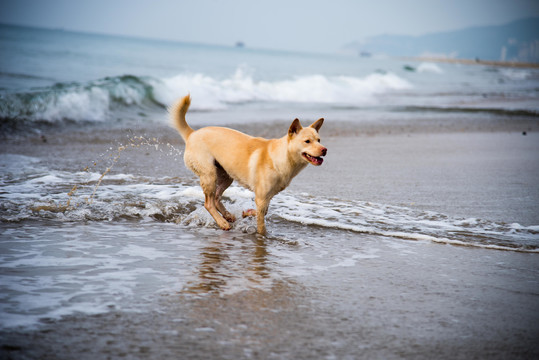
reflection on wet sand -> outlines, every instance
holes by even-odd
[[[254,288],[265,289],[271,288],[272,278],[267,266],[268,260],[268,252],[266,246],[266,239],[259,236],[237,238],[225,232],[217,237],[200,251],[200,261],[193,280],[189,281],[183,292],[195,294],[204,294],[213,293],[223,295]]]

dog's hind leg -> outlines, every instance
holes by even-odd
[[[218,210],[228,222],[233,222],[236,220],[235,216],[228,212],[222,203],[221,199],[223,192],[232,184],[233,180],[228,174],[220,165],[220,164],[216,162],[217,175],[217,179],[215,197],[215,204]]]
[[[205,197],[205,203],[204,205],[206,209],[214,219],[220,228],[224,230],[230,230],[230,225],[226,219],[219,213],[217,203],[220,203],[216,200],[217,198],[217,185],[216,183],[217,177],[215,173],[213,174],[207,174],[200,176],[200,181]]]
[[[231,181],[226,185],[227,182],[221,179],[229,177],[222,168],[218,167],[213,156],[207,151],[200,150],[194,151],[191,149],[195,146],[188,142],[184,155],[184,159],[186,166],[199,176],[202,189],[205,196],[205,201],[204,206],[217,223],[219,227],[225,230],[230,230],[230,225],[220,212],[224,208],[219,201],[223,191],[230,185]],[[225,173],[226,177],[222,176],[221,172]]]

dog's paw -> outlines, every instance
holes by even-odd
[[[227,222],[219,225],[221,229],[225,231],[229,231],[231,229],[231,225]]]
[[[228,222],[232,222],[232,223],[236,221],[236,217],[230,213],[228,212],[226,212],[224,216],[224,217]]]
[[[242,212],[242,214],[243,218],[250,217],[255,217],[256,215],[256,210],[254,209],[249,209]]]
[[[223,218],[219,218],[221,219],[215,219],[217,223],[218,226],[223,230],[227,231],[231,229],[231,225]]]

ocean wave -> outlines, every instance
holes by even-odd
[[[48,171],[31,158],[19,160],[28,165],[24,169],[4,167],[4,174],[0,180],[0,222],[9,223],[40,219],[59,222],[142,220],[177,223],[182,226],[198,228],[202,227],[217,228],[216,223],[203,207],[204,197],[201,188],[174,178],[151,179],[127,174],[108,174],[108,168],[104,173],[83,171],[74,173],[62,171]],[[361,201],[313,197],[307,194],[291,194],[285,191],[273,199],[268,221],[279,233],[294,234],[293,224],[326,228],[331,231],[348,231],[404,240],[423,241],[461,246],[477,247],[486,249],[528,252],[539,252],[539,227],[496,222],[475,218],[457,218],[434,212]],[[254,207],[253,193],[239,187],[231,187],[224,193],[225,205],[238,220],[233,226],[233,230],[249,233],[256,232],[256,221],[251,218],[242,219],[242,211]],[[36,185],[42,190],[36,192]]]
[[[240,67],[232,76],[221,80],[200,74],[182,74],[162,81],[163,86],[155,89],[156,99],[165,104],[170,104],[178,97],[188,92],[197,98],[197,103],[193,103],[193,109],[212,110],[225,108],[230,104],[253,102],[324,103],[356,105],[366,105],[376,102],[376,95],[394,91],[410,89],[412,85],[406,80],[391,73],[382,74],[374,73],[363,77],[341,76],[327,76],[318,74],[299,76],[288,79],[269,81],[257,81],[249,74]]]
[[[281,204],[275,214],[286,220],[307,225],[408,240],[423,241],[460,246],[464,246],[498,250],[529,252],[539,252],[539,233],[536,226],[523,226],[516,223],[510,224],[494,222],[475,218],[460,219],[429,211],[420,211],[404,207],[358,201],[346,201],[335,199],[326,199],[312,198],[307,195],[295,196],[279,195],[273,203]]]
[[[67,83],[57,84],[51,87],[39,88],[28,92],[11,94],[5,94],[0,97],[0,118],[5,120],[10,119],[55,122],[64,120],[85,121],[105,121],[112,110],[120,106],[129,106],[155,103],[152,93],[153,89],[149,78],[141,78],[134,76],[127,75],[118,77],[107,78],[85,84],[75,83]]]
[[[189,93],[198,100],[194,101],[191,109],[208,111],[225,109],[232,105],[253,102],[324,103],[346,104],[355,106],[376,103],[376,95],[413,88],[409,82],[392,73],[379,74],[375,73],[363,77],[341,76],[328,76],[316,74],[271,81],[258,81],[240,67],[233,75],[222,79],[199,73],[184,73],[168,78],[139,77],[130,75],[111,77],[87,83],[64,83],[20,93],[0,95],[0,117],[3,121],[14,120],[44,121],[53,123],[67,120],[101,122],[108,120],[115,110],[123,108],[134,108],[155,107],[163,109],[172,104],[176,99]]]
[[[417,71],[420,73],[426,73],[443,74],[444,71],[437,65],[433,63],[423,62],[425,63],[422,63],[418,66]]]
[[[536,79],[539,77],[538,72],[526,69],[503,68],[499,70],[499,71],[503,77],[509,80],[518,81],[524,80],[531,79],[535,78]]]

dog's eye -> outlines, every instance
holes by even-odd
[[[310,143],[310,140],[306,140],[305,143],[308,143],[306,144]]]

